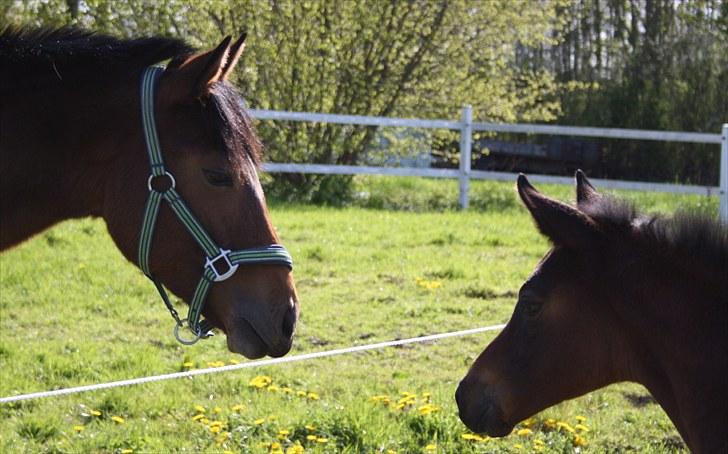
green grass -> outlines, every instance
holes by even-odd
[[[425,344],[62,397],[0,405],[0,451],[5,452],[211,452],[269,452],[274,441],[289,449],[297,440],[311,452],[422,452],[431,444],[439,452],[529,452],[537,439],[543,441],[545,452],[574,452],[572,433],[549,429],[549,418],[575,425],[577,415],[586,416],[583,452],[665,452],[685,449],[670,421],[640,385],[620,383],[549,409],[531,421],[532,434],[482,442],[464,439],[452,393],[473,360],[496,334],[489,333]],[[511,184],[474,183],[472,211],[449,211],[457,199],[457,182],[371,177],[356,180],[360,196],[344,209],[272,203],[273,221],[296,262],[295,275],[303,309],[293,354],[502,323],[509,319],[517,290],[548,247],[517,202]],[[209,362],[245,361],[227,351],[222,335],[186,348],[176,343],[171,333],[172,321],[149,281],[115,249],[101,220],[67,221],[0,256],[0,396],[206,367]],[[715,210],[715,200],[696,197],[632,193],[627,195],[648,211],[682,207]],[[370,398],[381,394],[396,402],[404,391],[416,394],[415,406],[399,410]],[[248,383],[257,375],[271,376],[275,388],[253,388]],[[545,187],[548,193],[564,199],[571,198],[569,187]],[[204,407],[207,424],[194,420],[197,405]],[[422,416],[417,409],[429,402],[439,410]],[[225,422],[219,434],[210,430],[211,421]]]

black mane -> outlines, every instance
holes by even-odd
[[[605,231],[624,235],[648,246],[658,253],[676,254],[690,261],[698,260],[719,273],[728,274],[728,225],[704,213],[685,211],[679,211],[672,217],[657,215],[647,216],[639,215],[631,203],[608,196],[601,196],[579,208],[597,222]]]
[[[63,80],[65,76],[73,75],[77,81],[79,77],[85,80],[92,78],[114,77],[120,73],[128,74],[155,63],[191,54],[193,49],[180,39],[157,37],[150,37],[135,39],[121,39],[106,35],[67,27],[58,29],[38,28],[17,28],[11,27],[0,31],[0,65],[3,69],[0,76],[5,84],[41,77],[53,77]],[[83,77],[84,73],[90,77]]]

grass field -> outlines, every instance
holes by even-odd
[[[490,333],[425,344],[49,399],[0,405],[0,452],[386,452],[665,452],[685,450],[674,427],[642,386],[621,383],[555,407],[516,427],[519,432],[503,439],[483,439],[468,432],[458,419],[453,393],[474,358],[495,335]],[[293,354],[502,323],[509,319],[519,286],[548,247],[517,202],[511,184],[474,183],[472,211],[451,211],[456,201],[457,182],[385,178],[357,179],[358,198],[348,207],[332,208],[272,203],[272,219],[296,263],[295,275],[303,310]],[[177,344],[171,334],[172,321],[149,281],[115,249],[101,220],[78,220],[61,224],[0,256],[0,392],[2,396],[246,361],[226,351],[223,335],[187,348]],[[714,210],[716,201],[698,197],[633,193],[628,196],[644,209],[671,211],[678,206]],[[546,187],[546,192],[564,199],[571,199],[571,187]]]

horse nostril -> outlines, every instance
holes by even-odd
[[[294,306],[291,306],[288,310],[284,316],[282,326],[282,333],[286,338],[290,338],[293,334],[296,322],[296,311]]]

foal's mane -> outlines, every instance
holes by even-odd
[[[623,238],[629,238],[633,241],[648,248],[658,254],[667,254],[676,255],[694,263],[698,261],[719,274],[728,271],[728,225],[706,214],[688,211],[678,211],[672,218],[660,215],[640,216],[631,203],[608,196],[601,196],[579,208],[588,215],[605,231]]]
[[[0,93],[13,90],[35,89],[42,84],[49,89],[50,81],[59,86],[87,86],[94,83],[112,85],[121,77],[140,74],[145,67],[171,59],[171,66],[178,65],[196,50],[182,40],[168,37],[149,37],[133,39],[123,39],[69,27],[55,29],[6,27],[0,31]],[[213,83],[210,99],[201,108],[210,133],[218,142],[218,149],[225,152],[233,166],[240,167],[242,156],[248,156],[255,165],[259,166],[261,145],[254,131],[252,121],[244,109],[240,95],[232,86],[225,82]]]

